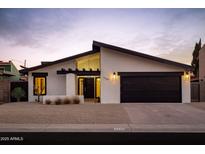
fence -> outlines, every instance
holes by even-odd
[[[200,86],[199,82],[191,82],[191,101],[194,102],[199,102],[200,100]]]
[[[20,81],[14,81],[4,80],[0,80],[0,103],[5,102],[3,103],[14,102],[16,101],[16,98],[12,97],[11,94],[12,90],[16,88],[17,87],[21,87],[25,92],[25,96],[20,99],[20,101],[28,101],[28,82]]]
[[[10,81],[8,80],[0,80],[0,102],[10,102]]]
[[[24,92],[25,92],[25,96],[20,99],[20,101],[28,101],[28,82],[22,81],[14,81],[10,83],[10,93],[12,93],[12,89],[13,90],[18,87],[21,87]],[[16,102],[17,101],[16,98],[15,98],[10,95],[10,102]]]

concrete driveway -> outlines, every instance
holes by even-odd
[[[205,103],[182,104],[178,103],[146,103],[124,104],[93,104],[71,105],[45,105],[34,103],[29,103],[26,102],[22,103],[11,103],[0,105],[0,132],[11,131],[61,131],[92,131],[96,132],[100,131],[123,132],[185,132],[205,132]]]

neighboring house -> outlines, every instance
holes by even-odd
[[[100,103],[107,104],[111,103],[144,102],[177,102],[190,103],[190,71],[192,70],[191,66],[184,64],[156,57],[130,50],[107,44],[99,42],[93,41],[93,50],[73,56],[51,62],[43,63],[37,66],[20,70],[20,73],[27,74],[28,76],[29,98],[29,102],[34,102],[37,98],[36,94],[40,91],[42,95],[83,95],[86,100],[100,100]]]
[[[0,102],[9,102],[10,100],[10,93],[11,87],[10,85],[12,81],[18,81],[20,79],[20,75],[18,70],[15,66],[11,61],[7,62],[0,61]]]
[[[20,79],[20,75],[18,70],[12,62],[13,61],[6,62],[0,61],[0,80],[6,80],[13,81],[18,80]]]

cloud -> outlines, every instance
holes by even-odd
[[[205,38],[205,32],[204,28],[205,22],[205,9],[0,9],[0,46],[9,46],[9,49],[13,48],[12,53],[17,48],[24,54],[30,54],[35,52],[34,58],[40,61],[38,56],[42,54],[47,59],[56,59],[86,51],[91,49],[91,44],[92,40],[100,41],[157,56],[158,55],[168,59],[172,58],[180,61],[180,57],[190,57],[192,52],[192,47],[199,38],[202,37],[202,43]],[[181,58],[181,62],[187,61]]]
[[[146,16],[147,21],[142,24],[144,29],[142,30],[136,28],[136,31],[139,30],[139,34],[138,32],[134,37],[126,41],[123,43],[133,49],[137,49],[139,51],[154,55],[158,55],[168,59],[171,59],[187,63],[190,63],[191,56],[195,42],[199,40],[200,36],[204,41],[205,33],[204,29],[205,21],[205,10],[189,9],[166,9],[160,10],[160,9],[154,13],[151,11]]]
[[[68,29],[72,27],[74,19],[72,18],[73,16],[73,10],[55,9],[0,9],[0,38],[8,41],[10,45],[17,46],[28,46],[33,48],[37,48],[45,45],[48,39],[54,35],[61,34]]]

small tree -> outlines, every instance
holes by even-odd
[[[191,64],[193,68],[193,72],[195,77],[198,78],[199,76],[199,52],[201,48],[201,38],[198,43],[195,44],[195,46],[194,50],[192,54],[193,56]]]
[[[11,96],[17,99],[17,101],[18,103],[23,96],[24,98],[26,94],[24,90],[20,87],[17,87],[13,89],[11,93]]]
[[[43,92],[44,90],[45,92],[45,87],[43,86],[41,86],[39,90],[39,87],[35,87],[34,89],[36,96],[37,94],[38,100],[36,101],[40,102],[40,96],[44,94],[42,94]],[[41,80],[41,82],[42,82],[42,81]]]

